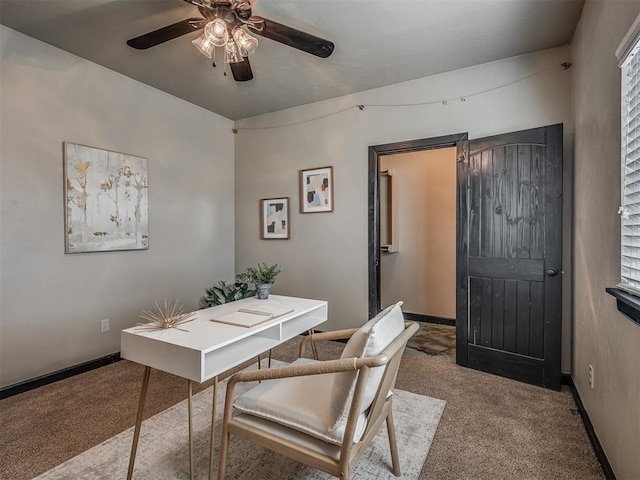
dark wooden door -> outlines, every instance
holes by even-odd
[[[469,141],[466,199],[458,190],[459,202],[466,203],[467,223],[461,231],[466,237],[466,255],[459,259],[468,300],[459,310],[457,337],[457,362],[462,365],[553,389],[560,389],[561,364],[562,162],[562,124]]]

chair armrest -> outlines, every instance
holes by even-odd
[[[228,379],[229,387],[237,383],[258,381],[302,376],[317,375],[343,372],[356,371],[364,367],[376,367],[384,365],[388,362],[389,357],[383,353],[374,357],[357,358],[356,357],[325,361],[317,361],[312,363],[308,363],[240,372],[233,375]]]
[[[305,350],[307,344],[313,342],[337,340],[350,338],[359,328],[353,328],[351,329],[345,329],[343,330],[315,333],[305,336],[302,340],[300,345],[299,356],[301,358],[305,356]]]
[[[250,382],[273,379],[313,375],[352,371],[359,369],[358,360],[362,359],[350,358],[293,365],[241,372],[235,374],[229,378],[229,385],[242,382]]]
[[[311,335],[306,337],[305,339],[310,337],[315,341],[326,341],[331,340],[346,339],[351,337],[354,333],[358,331],[358,328],[351,328],[342,330],[314,333]]]

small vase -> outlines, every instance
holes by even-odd
[[[260,299],[267,299],[269,295],[270,289],[272,285],[273,284],[266,283],[268,284],[257,284],[256,286],[257,294],[257,298]]]

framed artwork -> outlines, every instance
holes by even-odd
[[[290,239],[289,206],[289,197],[278,198],[264,199],[260,200],[260,219],[261,239]]]
[[[76,253],[148,249],[149,244],[148,225],[148,184],[147,159],[140,157],[67,142],[63,142],[64,170],[65,236],[65,253]]]
[[[300,213],[307,213],[329,212],[333,211],[333,192],[334,188],[333,181],[333,168],[330,166],[312,169],[300,170]]]

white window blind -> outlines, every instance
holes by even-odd
[[[621,63],[622,75],[622,144],[621,148],[622,160],[622,205],[619,212],[621,216],[621,279],[619,287],[640,295],[640,38],[636,35],[635,39],[626,49],[625,56]]]

